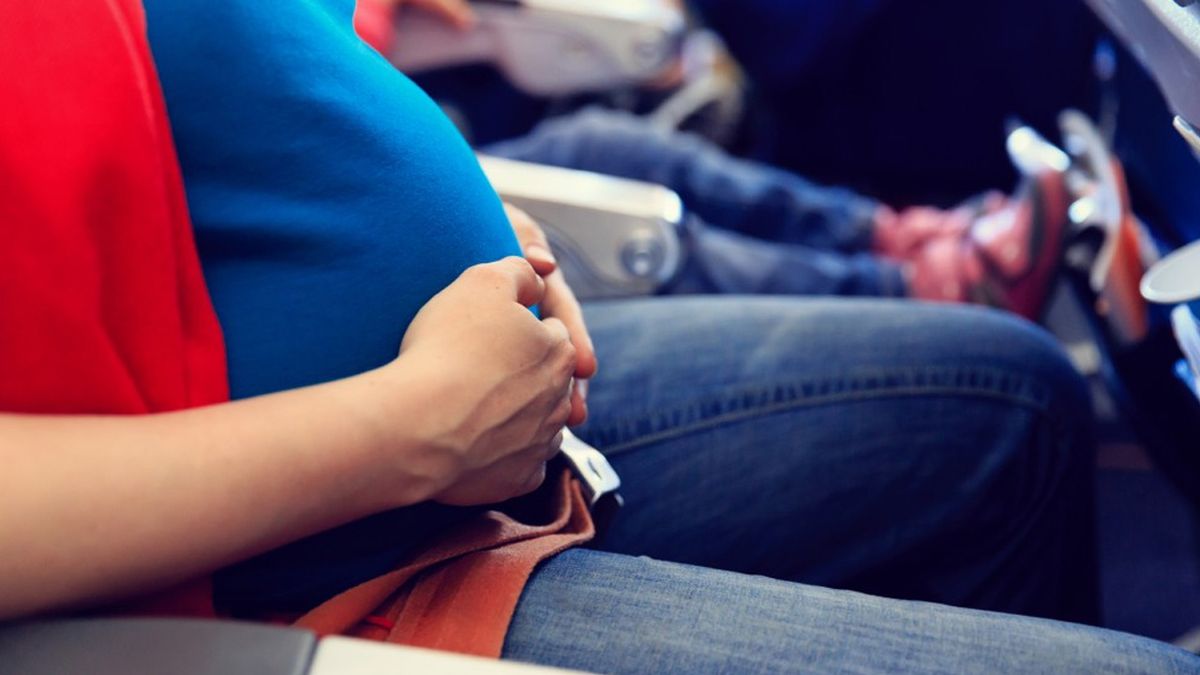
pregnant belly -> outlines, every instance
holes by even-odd
[[[320,231],[295,227],[263,228],[251,243],[244,233],[229,235],[208,231],[199,240],[211,294],[226,337],[232,395],[239,398],[342,378],[383,365],[395,357],[405,329],[422,306],[469,266],[520,253],[514,237],[497,203],[500,220],[421,219],[419,223],[400,218],[388,223],[330,228]]]

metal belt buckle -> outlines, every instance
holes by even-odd
[[[607,459],[601,452],[581,440],[568,430],[564,428],[564,437],[560,454],[580,481],[584,497],[587,501],[596,527],[598,541],[623,504],[623,500],[618,491],[621,485],[620,478]]]

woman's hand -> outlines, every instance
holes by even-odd
[[[587,380],[595,375],[598,365],[595,350],[586,325],[581,308],[557,264],[543,230],[526,212],[506,203],[505,209],[527,260],[538,274],[543,277],[546,287],[545,297],[540,304],[543,315],[561,320],[566,327],[577,354],[575,370],[576,385],[573,390],[572,409],[569,426],[581,425],[587,418],[586,396],[587,390]]]
[[[544,479],[546,461],[559,451],[560,433],[570,414],[570,390],[577,356],[559,319],[538,320],[527,307],[544,300],[545,284],[524,259],[512,258],[471,268],[423,308],[405,336],[400,356],[387,365],[349,378],[236,402],[156,415],[78,416],[0,415],[0,551],[21,551],[20,555],[0,555],[0,620],[65,607],[76,607],[164,587],[351,520],[430,499],[461,505],[499,502],[535,489]]]
[[[434,482],[443,482],[432,498],[447,504],[464,505],[500,502],[535,490],[544,480],[546,463],[559,451],[562,429],[571,417],[572,378],[576,370],[577,355],[563,322],[556,318],[538,319],[528,308],[545,300],[547,286],[527,261],[512,257],[498,262],[472,267],[424,306],[406,332],[397,364],[407,378],[416,378],[426,395],[425,413],[420,420],[397,420],[398,426],[418,428],[417,445],[426,449],[418,461]]]

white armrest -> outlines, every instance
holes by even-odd
[[[448,27],[445,22],[418,11],[403,11],[398,18],[395,46],[388,59],[402,72],[413,73],[455,65],[484,62],[495,64],[517,87],[531,94],[553,96],[627,86],[653,79],[669,67],[680,50],[686,22],[679,10],[660,0],[515,0],[473,3],[479,21],[466,33]]]
[[[309,675],[395,675],[399,673],[419,673],[423,675],[548,675],[580,672],[561,670],[513,662],[493,660],[342,637],[328,637],[319,642]]]
[[[680,235],[684,214],[680,198],[673,191],[657,185],[585,172],[484,156],[480,156],[480,162],[491,183],[502,199],[524,210],[542,225],[569,284],[581,299],[622,297],[652,294],[672,279],[682,266],[684,253]]]
[[[316,637],[309,631],[230,621],[130,618],[50,620],[0,626],[0,675],[59,675],[81,673],[92,675],[127,675],[133,673],[170,673],[178,675],[305,675],[316,643]]]

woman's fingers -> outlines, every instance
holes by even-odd
[[[520,209],[506,203],[504,207],[527,260],[536,272],[546,279],[546,295],[542,303],[544,316],[559,318],[565,324],[577,353],[576,378],[587,379],[594,375],[598,365],[593,344],[587,330],[581,307],[557,265],[543,230],[530,216]]]
[[[544,232],[540,226],[530,216],[520,209],[506,203],[504,207],[515,234],[526,258],[538,273],[544,276],[552,274],[557,268],[557,263]]]
[[[571,411],[566,423],[570,427],[578,426],[586,421],[588,413],[586,401],[586,380],[576,380],[571,392]]]
[[[525,259],[512,256],[493,263],[475,265],[464,272],[464,276],[471,276],[483,284],[503,293],[506,297],[527,307],[541,303],[545,296],[546,287],[545,282]]]
[[[586,324],[581,306],[568,286],[561,273],[555,273],[546,278],[546,294],[542,304],[543,314],[560,319],[566,327],[576,351],[576,362],[575,377],[582,379],[588,379],[595,375],[598,365],[595,349]]]

